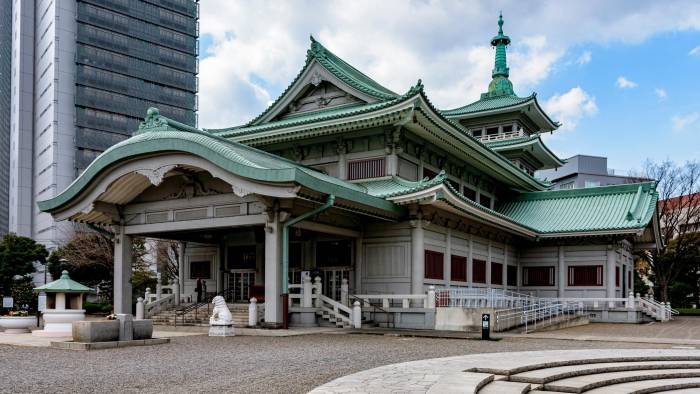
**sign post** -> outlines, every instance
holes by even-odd
[[[489,340],[490,338],[490,314],[482,314],[482,340]]]

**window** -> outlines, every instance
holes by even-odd
[[[555,286],[555,280],[554,276],[555,272],[555,268],[552,266],[548,266],[544,267],[522,267],[523,281],[523,286]]]
[[[498,127],[493,127],[491,128],[487,128],[486,130],[486,134],[489,135],[494,135],[498,134],[499,130]]]
[[[256,245],[246,245],[244,246],[233,246],[228,248],[228,269],[256,269]]]
[[[486,261],[477,259],[473,259],[473,268],[472,277],[474,283],[486,283]]]
[[[502,129],[503,133],[508,133],[513,131],[513,126],[511,125],[506,125],[501,127],[503,128]]]
[[[517,286],[517,266],[509,266],[511,265],[507,266],[507,285],[510,286]]]
[[[458,256],[452,255],[451,258],[451,280],[456,281],[467,282],[467,258],[462,256]]]
[[[621,275],[620,274],[620,267],[617,267],[616,265],[615,272],[615,281],[616,287],[620,287],[620,279]]]
[[[603,286],[603,265],[591,265],[589,266],[570,266],[568,270],[568,282],[569,286]]]
[[[324,241],[316,243],[316,261],[317,267],[333,267],[350,266],[351,264],[352,248],[350,241],[346,240],[340,240],[338,241]]]
[[[463,192],[462,194],[467,198],[472,201],[476,201],[476,191],[466,186],[463,187]]]
[[[210,261],[190,261],[190,279],[211,279],[211,265]]]
[[[483,194],[480,194],[479,197],[479,204],[488,208],[492,207],[491,206],[491,198]]]
[[[380,158],[375,158],[352,161],[348,162],[348,172],[347,176],[349,180],[363,179],[381,177],[385,175],[385,157],[378,157]]]
[[[302,242],[289,242],[289,268],[301,268],[302,264]]]
[[[426,178],[432,179],[436,176],[439,175],[433,171],[429,169],[424,167],[423,170],[423,178],[428,177]]]
[[[444,279],[443,266],[443,253],[433,251],[425,250],[425,278],[430,279]]]
[[[574,181],[568,181],[570,182],[563,183],[560,185],[560,189],[574,189],[575,187]]]
[[[472,136],[475,137],[481,137],[482,135],[482,129],[474,129],[476,130],[472,130]]]
[[[503,264],[499,263],[492,262],[491,265],[491,284],[503,285]]]
[[[584,187],[596,187],[600,186],[600,182],[596,181],[586,181],[586,184],[585,182]]]

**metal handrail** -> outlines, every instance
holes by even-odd
[[[374,320],[376,316],[377,310],[383,313],[387,316],[387,325],[391,324],[391,328],[395,328],[395,318],[394,313],[391,313],[384,309],[384,308],[365,299],[360,298],[354,295],[349,294],[348,296],[351,300],[355,300],[351,303],[354,304],[354,301],[360,302],[361,307],[367,305],[374,309],[370,312],[371,320]],[[389,322],[389,316],[391,316],[391,322]]]

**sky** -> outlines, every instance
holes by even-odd
[[[513,40],[507,51],[510,78],[519,97],[535,93],[546,112],[563,125],[552,134],[543,137],[548,145],[561,158],[584,154],[609,157],[608,166],[622,173],[641,170],[643,161],[670,159],[680,163],[700,157],[700,1],[595,1],[470,1],[350,0],[338,1],[304,0],[270,1],[206,0],[200,2],[199,126],[206,128],[228,127],[245,123],[264,110],[289,84],[303,66],[311,35],[340,57],[396,93],[404,93],[421,78],[429,99],[440,109],[451,109],[474,101],[488,88],[495,55],[488,42],[496,34],[498,13],[503,11],[505,33]]]

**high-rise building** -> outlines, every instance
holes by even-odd
[[[10,125],[11,102],[9,96],[11,81],[12,27],[12,0],[0,0],[0,237],[8,232],[9,176]]]
[[[12,0],[12,83],[9,215],[9,229],[52,247],[67,237],[68,232],[56,224],[50,216],[39,211],[35,202],[52,197],[65,188],[102,152],[112,145],[127,138],[136,130],[148,107],[155,106],[164,114],[182,123],[197,125],[198,24],[199,4],[193,0]]]

